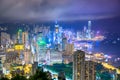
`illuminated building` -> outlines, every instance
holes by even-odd
[[[15,50],[14,48],[9,48],[5,50],[7,51],[6,52],[16,51]]]
[[[67,42],[67,38],[63,38],[62,43],[62,50],[65,51],[66,50]]]
[[[85,52],[78,50],[73,54],[73,80],[96,80],[95,77],[96,77],[95,74],[95,63],[91,61],[87,60],[89,61],[85,61]]]
[[[4,73],[3,68],[5,66],[3,66],[5,62],[6,58],[6,56],[4,52],[0,52],[0,72]]]
[[[53,49],[51,50],[50,59],[50,64],[61,63],[62,63],[62,58],[63,60],[62,56],[62,53],[59,51],[57,51]]]
[[[24,60],[25,64],[31,64],[32,62],[32,55],[30,51],[28,50],[26,50],[23,52],[24,56]]]
[[[28,32],[23,32],[22,35],[22,43],[24,44],[25,48],[26,49],[30,49],[29,40]]]
[[[62,52],[63,61],[66,65],[67,64],[73,61],[72,59],[72,55],[74,51],[74,44],[70,43],[72,44],[68,43],[67,42],[65,50]]]
[[[22,44],[15,44],[14,48],[15,50],[18,54],[17,54],[19,57],[19,59],[23,60],[23,52],[22,52],[24,49],[24,45]]]
[[[19,58],[18,53],[16,52],[10,52],[6,53],[6,63],[17,63],[17,61]]]
[[[19,29],[17,35],[17,41],[18,39],[17,43],[22,44],[22,31],[23,30]]]
[[[95,76],[96,78],[95,69],[95,62],[91,61],[85,61],[85,79],[83,80],[96,80],[96,79]]]
[[[74,50],[74,44],[69,44],[69,42],[66,46],[66,50],[65,51],[66,55],[72,55]]]
[[[10,45],[9,46],[10,42],[10,35],[8,33],[2,32],[1,33],[1,45],[6,48],[8,48]]]
[[[73,80],[85,80],[85,52],[78,50],[79,51],[75,51],[73,55]]]
[[[91,39],[91,21],[88,21],[88,38]]]
[[[36,50],[37,54],[37,58],[38,64],[43,64],[45,60],[46,48],[46,44],[45,39],[42,32],[40,32],[37,36],[37,45],[36,46],[37,50],[36,48],[37,52]]]
[[[54,40],[55,49],[59,51],[62,51],[62,27],[60,27],[57,23],[56,21],[55,30],[55,31],[53,35],[54,36],[53,40]]]
[[[16,51],[19,51],[24,50],[24,45],[22,44],[16,44],[14,47]]]
[[[93,54],[94,57],[93,58],[95,62],[101,62],[105,61],[106,58],[104,54],[102,53],[97,53]]]
[[[55,29],[55,33],[58,33],[59,31],[59,26],[56,20]]]
[[[63,55],[65,54],[62,55],[64,65],[65,64],[70,64],[68,63],[73,62],[73,58],[72,55]]]

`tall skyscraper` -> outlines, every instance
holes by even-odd
[[[88,30],[91,31],[91,25],[92,25],[91,21],[88,21]]]
[[[91,21],[88,21],[88,38],[91,39],[91,25],[92,25]]]
[[[62,41],[62,50],[65,51],[66,50],[67,42],[67,38],[63,38]]]
[[[73,54],[73,80],[95,80],[96,79],[95,76],[96,78],[95,73],[95,63],[91,61],[85,61],[85,52],[79,50],[77,51]]]
[[[96,78],[95,71],[95,62],[91,61],[85,61],[85,80],[96,80],[96,79],[95,76]]]
[[[22,43],[24,44],[25,48],[26,49],[30,49],[29,41],[29,37],[28,32],[23,32],[22,35]]]
[[[19,29],[17,35],[17,41],[18,39],[17,43],[22,44],[22,31],[23,30]]]
[[[73,80],[85,80],[85,52],[79,50],[75,52],[74,51],[73,58]]]

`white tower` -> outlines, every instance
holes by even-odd
[[[92,25],[91,21],[88,21],[88,38],[91,39],[91,25]]]

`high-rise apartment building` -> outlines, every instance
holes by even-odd
[[[85,52],[79,50],[75,52],[74,51],[73,58],[73,80],[85,80]]]
[[[73,80],[95,80],[95,63],[91,61],[85,61],[85,52],[79,50],[77,51],[73,54]]]
[[[96,80],[95,75],[95,62],[91,61],[85,61],[85,80]]]

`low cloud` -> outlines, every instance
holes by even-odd
[[[120,16],[120,0],[0,0],[0,20],[3,21],[36,21],[50,21],[59,20],[63,21],[68,20],[66,21],[73,20],[81,20],[96,19],[100,19],[109,18],[113,17]]]

